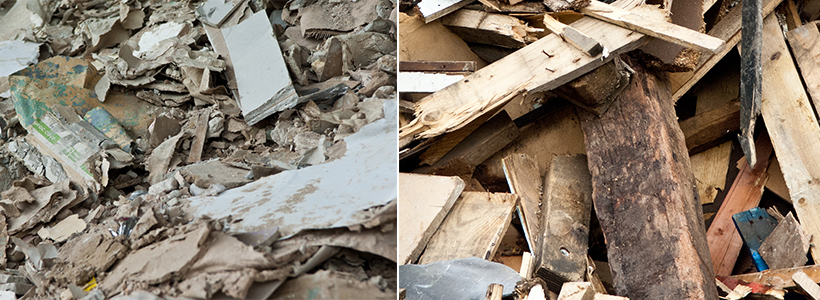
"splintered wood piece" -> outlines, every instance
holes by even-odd
[[[209,125],[210,114],[213,108],[209,108],[202,111],[201,112],[198,118],[196,125],[197,126],[194,133],[194,139],[191,144],[190,152],[187,161],[190,163],[194,163],[200,161],[205,142],[207,139],[207,133]]]
[[[796,7],[794,1],[790,0],[783,0],[783,3],[778,7],[778,12],[785,16],[785,21],[787,25],[788,30],[792,30],[802,26],[802,21]]]
[[[629,85],[605,114],[600,117],[582,110],[578,112],[586,142],[589,169],[592,176],[594,207],[607,243],[607,254],[617,294],[634,299],[717,299],[717,293],[706,240],[702,209],[697,197],[695,183],[684,141],[684,137],[677,122],[667,80],[657,77],[630,58],[624,60],[636,71]]]
[[[669,74],[672,85],[673,94],[672,99],[676,102],[698,82],[710,70],[728,53],[738,44],[741,38],[741,5],[735,7],[712,28],[707,34],[725,41],[726,46],[720,51],[713,54],[707,53],[703,53],[695,70],[687,72],[673,73]],[[782,0],[763,0],[763,16],[767,15],[772,12],[775,8]]]
[[[820,265],[810,265],[808,266],[804,266],[785,269],[772,269],[762,272],[734,275],[732,278],[749,282],[753,282],[765,285],[769,285],[775,288],[789,288],[795,286],[792,276],[799,271],[808,275],[812,281],[816,282],[820,281]]]
[[[699,51],[674,43],[660,39],[656,39],[639,48],[640,50],[652,57],[645,62],[653,67],[660,70],[677,71],[687,71],[691,70],[696,66],[701,55]],[[664,1],[663,7],[669,11],[670,15],[669,21],[673,24],[690,29],[695,31],[702,32],[705,28],[703,13],[701,6],[696,3],[689,1]]]
[[[459,36],[466,42],[486,44],[509,48],[521,48],[533,40],[527,38],[528,32],[534,29],[524,24],[524,22],[514,17],[502,14],[489,13],[481,11],[466,9],[461,9],[441,18],[442,24],[449,28],[452,32]]]
[[[802,266],[807,262],[807,258],[806,254],[809,248],[808,238],[803,232],[802,228],[790,211],[785,218],[779,222],[777,226],[759,247],[758,251],[763,259],[771,269],[781,269]]]
[[[543,199],[544,215],[542,219],[543,237],[541,244],[541,250],[538,256],[539,266],[536,271],[536,275],[545,281],[549,290],[558,293],[565,282],[574,281],[584,281],[587,267],[587,256],[589,225],[592,205],[592,187],[586,156],[582,155],[574,156],[554,156],[551,162],[544,181],[544,190]]]
[[[713,146],[718,142],[726,135],[739,129],[740,119],[740,102],[736,100],[728,104],[721,107],[698,114],[690,118],[681,121],[680,126],[685,136],[687,149],[693,154],[708,149]]]
[[[524,251],[522,258],[521,266],[519,270],[519,273],[522,278],[523,279],[527,280],[531,279],[533,265],[534,259],[533,255],[529,252]]]
[[[578,51],[557,36],[548,35],[492,64],[482,68],[464,79],[420,100],[417,104],[416,118],[400,129],[400,140],[404,142],[412,140],[435,137],[445,133],[454,131],[497,108],[502,107],[522,92],[534,93],[553,89],[570,81],[606,63],[614,56],[634,49],[648,40],[644,35],[594,18],[585,17],[571,24],[578,30],[585,33],[607,47],[610,54],[607,58],[591,57]],[[618,0],[613,4],[628,5],[629,0]]]
[[[459,177],[447,177],[416,174],[399,173],[399,208],[402,212],[402,217],[399,221],[399,264],[405,264],[415,262],[452,207],[464,188],[464,183]]]
[[[799,27],[786,33],[792,53],[799,67],[800,73],[806,85],[806,89],[813,103],[815,108],[820,108],[820,47],[817,43],[820,38],[820,32],[817,21],[815,21]]]
[[[743,244],[742,240],[732,220],[732,216],[737,213],[751,209],[759,204],[768,175],[766,171],[768,167],[768,162],[772,152],[772,148],[767,134],[763,132],[758,138],[756,146],[759,164],[754,168],[749,167],[748,160],[741,160],[738,174],[726,195],[707,232],[707,238],[715,273],[720,276],[730,276]]]
[[[586,15],[606,21],[647,35],[674,43],[712,53],[720,52],[725,46],[724,40],[684,27],[673,24],[661,19],[655,19],[650,16],[646,16],[623,9],[601,2],[595,1],[591,1],[589,5],[579,10]]]
[[[554,12],[566,11],[573,10],[577,10],[588,5],[592,1],[588,0],[543,0],[544,5]]]
[[[532,158],[525,154],[515,153],[504,158],[502,163],[510,190],[514,194],[518,195],[520,200],[518,210],[524,229],[525,237],[532,252],[538,254],[541,246],[540,238],[542,235],[540,215],[541,216],[540,206],[541,200],[540,190],[542,185],[541,177],[538,171],[538,163]]]
[[[732,142],[726,142],[718,146],[690,157],[692,168],[697,182],[698,192],[701,204],[713,203],[717,195],[718,189],[724,189],[731,154]]]
[[[792,275],[792,279],[796,284],[799,288],[805,292],[814,300],[820,300],[820,286],[806,274],[801,271],[797,271]]]
[[[493,283],[488,286],[487,291],[485,295],[485,300],[501,300],[503,295],[503,286],[499,284]]]
[[[587,254],[587,268],[586,281],[591,283],[593,290],[596,294],[601,293],[607,293],[606,289],[603,283],[598,275],[597,268],[594,262],[591,257]]]
[[[512,219],[512,212],[517,202],[518,196],[506,193],[464,192],[454,205],[452,209],[428,243],[424,252],[419,260],[419,264],[427,264],[438,261],[471,257],[477,257],[489,260],[493,258],[498,248],[501,238],[506,231]],[[464,231],[467,227],[470,231]]]
[[[422,1],[417,4],[420,12],[424,19],[425,23],[429,23],[467,5],[474,1],[470,0],[425,0],[427,1]]]
[[[556,88],[553,92],[583,108],[601,115],[609,108],[617,97],[627,86],[633,72],[620,58],[616,57],[613,60],[598,68],[560,87]]]
[[[820,129],[778,23],[776,16],[770,15],[764,20],[763,41],[763,94],[762,115],[792,199],[796,213],[807,235],[812,236],[812,244],[817,245],[820,238],[820,179],[820,156],[815,155],[820,152]],[[815,246],[811,246],[812,257],[820,258],[820,250]]]
[[[543,18],[543,23],[547,29],[558,35],[575,47],[590,56],[596,56],[602,52],[603,46],[597,41],[574,28],[562,23],[548,14],[545,14]]]
[[[451,150],[429,168],[423,168],[418,170],[428,173],[440,175],[447,175],[470,176],[478,165],[511,142],[518,136],[519,132],[518,128],[510,118],[507,113],[502,111],[481,125],[460,142]]]
[[[591,285],[589,282],[565,282],[560,289],[560,293],[557,300],[593,300],[595,293]]]

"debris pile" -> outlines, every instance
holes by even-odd
[[[409,299],[624,299],[820,299],[817,239],[820,235],[820,165],[815,158],[820,149],[818,71],[820,0],[706,1],[422,0],[399,3],[400,192],[399,245],[400,296]]]
[[[394,299],[396,294],[397,175],[395,151],[397,132],[396,72],[397,3],[388,0],[336,1],[327,0],[307,1],[208,0],[200,1],[54,1],[0,1],[0,243],[0,299],[265,299],[369,295],[372,299]]]

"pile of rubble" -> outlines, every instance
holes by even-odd
[[[152,1],[62,1],[0,1],[0,237],[0,299],[145,299],[210,298],[260,299],[291,297],[353,297],[365,293],[374,298],[394,298],[397,290],[396,258],[396,68],[397,4],[388,0],[342,1]]]
[[[820,166],[815,156],[820,150],[820,129],[816,115],[820,107],[819,0],[590,1],[580,0],[426,0],[401,2],[399,19],[400,175],[399,255],[400,293],[408,299],[508,299],[820,299],[817,239],[820,235]]]

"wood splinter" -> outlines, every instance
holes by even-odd
[[[562,23],[548,14],[544,15],[543,23],[546,27],[548,29],[559,36],[574,47],[582,51],[591,57],[595,57],[603,52],[603,47],[599,42],[574,28]],[[545,52],[544,52],[549,57],[553,57]]]

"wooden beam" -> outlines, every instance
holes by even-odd
[[[579,10],[586,15],[612,23],[647,35],[674,43],[697,49],[711,53],[719,53],[725,46],[724,41],[718,38],[707,35],[691,29],[670,23],[663,19],[658,19],[613,6],[602,2],[592,1],[589,5]]]
[[[543,19],[543,24],[547,29],[563,38],[567,42],[579,50],[580,50],[590,56],[596,56],[602,52],[603,46],[597,41],[574,28],[562,23],[548,14],[544,14]]]
[[[510,190],[514,194],[518,195],[520,200],[518,209],[519,215],[525,235],[525,237],[530,249],[534,253],[540,253],[542,230],[541,221],[539,217],[541,214],[541,192],[542,183],[537,161],[525,154],[515,153],[504,158],[502,163]]]
[[[587,255],[589,226],[592,204],[592,187],[590,175],[587,166],[586,156],[581,155],[573,156],[554,156],[544,180],[543,206],[544,210],[542,225],[544,229],[543,239],[538,257],[539,266],[536,270],[536,275],[545,281],[549,290],[558,293],[565,282],[578,281],[584,281],[587,268]]]
[[[549,90],[564,84],[604,64],[615,55],[632,50],[647,41],[642,34],[592,18],[586,17],[572,23],[573,27],[595,39],[607,48],[610,54],[607,58],[590,57],[564,42],[560,37],[551,35],[546,36],[492,64],[481,69],[461,81],[422,99],[417,105],[416,118],[407,125],[400,129],[400,140],[407,140],[429,138],[459,129],[492,109],[503,106],[517,95],[524,92],[535,92]],[[619,0],[614,3],[623,5],[630,0]]]
[[[670,80],[672,83],[673,96],[672,97],[675,102],[683,96],[688,91],[731,50],[737,45],[741,37],[740,31],[741,27],[741,8],[739,5],[735,7],[708,32],[708,35],[724,40],[726,45],[723,50],[713,54],[703,53],[695,70],[689,72],[673,73],[670,74]],[[768,15],[783,0],[763,0],[763,15]]]
[[[534,32],[534,28],[528,26],[522,21],[516,18],[507,15],[467,9],[461,9],[441,18],[441,22],[454,33],[462,38],[465,42],[472,43],[488,44],[508,48],[521,48],[525,46],[530,42],[534,41],[534,37],[529,36],[530,32]]]
[[[809,95],[816,110],[820,107],[820,60],[820,45],[817,45],[817,40],[820,40],[820,32],[817,21],[813,21],[788,32],[786,34],[790,48],[799,67],[800,73]]]
[[[778,8],[778,12],[785,16],[785,22],[787,25],[788,30],[793,30],[803,25],[801,20],[794,1],[790,0],[783,0],[782,4]]]
[[[792,275],[792,279],[800,289],[806,293],[811,299],[816,300],[820,300],[820,286],[812,279],[808,275],[801,271],[797,271]]]
[[[499,284],[493,283],[488,286],[487,291],[485,295],[485,300],[501,300],[503,296],[503,286]]]
[[[743,242],[732,220],[734,214],[756,207],[760,201],[765,183],[768,176],[766,171],[772,151],[771,145],[768,139],[768,135],[764,132],[758,138],[756,146],[759,163],[754,169],[750,168],[746,159],[741,160],[738,174],[724,199],[707,232],[707,238],[712,261],[716,275],[725,276],[730,276],[742,246]]]
[[[775,15],[769,15],[764,21],[763,40],[763,92],[762,115],[771,138],[772,143],[798,217],[807,234],[812,236],[812,244],[817,245],[820,238],[820,179],[820,158],[816,155],[820,150],[820,129],[808,99],[778,23]],[[812,257],[820,257],[820,250],[815,246],[811,246]]]
[[[428,243],[424,252],[419,260],[419,264],[427,264],[439,261],[471,257],[478,257],[487,260],[492,259],[499,246],[501,238],[506,231],[512,219],[512,212],[517,203],[517,196],[505,193],[463,192]]]
[[[799,271],[806,273],[814,282],[820,282],[820,265],[809,265],[799,267],[784,269],[773,269],[762,272],[736,275],[732,276],[732,278],[749,282],[753,282],[772,286],[776,288],[788,288],[796,286],[792,279],[793,274]]]
[[[564,85],[553,90],[554,93],[574,103],[580,107],[594,112],[601,116],[612,104],[617,97],[627,86],[633,72],[621,59],[615,57],[613,60],[598,68]]]
[[[668,81],[656,76],[630,58],[625,60],[635,72],[629,86],[601,118],[586,111],[578,111],[585,137],[589,169],[592,176],[594,206],[607,242],[607,252],[617,294],[634,299],[717,299],[717,292],[707,245],[701,205],[696,194],[695,183],[684,142],[684,137],[677,123],[672,101],[670,97]]]
[[[399,221],[399,264],[414,263],[421,254],[431,237],[436,231],[464,188],[464,182],[457,177],[447,177],[416,174],[400,173],[399,178],[399,204],[399,208],[402,212],[402,217]]]

